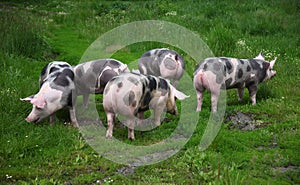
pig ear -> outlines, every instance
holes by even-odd
[[[125,64],[123,64],[120,68],[123,73],[127,68],[128,71],[128,66]]]
[[[257,57],[254,58],[256,59],[265,60],[265,58],[262,52],[262,50]]]
[[[272,69],[273,68],[275,63],[277,59],[277,57],[275,57],[275,59],[270,62],[270,68]]]
[[[43,96],[39,96],[31,100],[31,103],[37,107],[40,108],[44,108],[46,104],[46,101],[44,97]]]
[[[31,102],[31,101],[34,97],[36,95],[33,95],[29,96],[25,98],[20,98],[21,101],[26,102]]]
[[[174,93],[174,95],[177,99],[182,100],[186,99],[187,98],[191,96],[188,96],[183,93],[179,91],[173,87]]]

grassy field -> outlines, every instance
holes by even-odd
[[[279,184],[300,184],[300,131],[300,5],[298,0],[229,1],[104,1],[99,0],[83,1],[33,0],[25,1],[13,0],[0,3],[0,112],[0,184]],[[18,100],[38,92],[38,80],[41,69],[47,63],[54,60],[63,60],[73,65],[78,64],[84,52],[99,36],[112,29],[127,23],[141,20],[164,20],[183,26],[200,36],[216,56],[223,56],[243,58],[253,58],[262,50],[268,60],[278,57],[275,67],[277,74],[275,78],[259,86],[256,106],[251,106],[249,96],[246,90],[243,102],[239,104],[235,90],[227,90],[227,104],[224,120],[219,133],[211,145],[205,150],[199,150],[198,146],[210,116],[210,95],[206,93],[200,118],[192,137],[177,154],[159,163],[146,166],[127,166],[112,162],[96,152],[88,145],[80,132],[69,125],[69,113],[65,110],[60,111],[55,125],[50,125],[47,118],[39,124],[26,123],[25,119],[31,110],[31,106]],[[125,143],[133,145],[148,145],[153,144],[169,136],[177,125],[179,117],[167,115],[167,122],[154,130],[145,132],[136,131],[136,140],[131,142],[127,138],[127,129],[117,125],[113,135]],[[116,53],[113,57],[127,63],[138,59],[141,54],[152,48],[169,46],[162,43],[148,42],[130,45]],[[228,118],[238,113],[244,113],[252,117],[255,129],[245,131],[232,125]],[[197,63],[186,54],[182,53],[186,63],[187,74],[191,76]],[[97,103],[100,118],[105,122],[106,118],[101,104]],[[96,95],[96,102],[102,102],[102,95]]]

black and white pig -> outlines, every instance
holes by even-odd
[[[106,135],[106,138],[112,138],[113,133],[113,122],[116,115],[119,114],[125,117],[125,121],[128,128],[128,138],[134,140],[134,128],[136,117],[142,118],[145,111],[150,109],[154,111],[154,121],[155,125],[159,126],[162,113],[166,110],[169,113],[177,115],[178,113],[176,105],[175,98],[182,100],[188,97],[183,93],[177,90],[166,80],[160,77],[156,77],[151,75],[147,76],[141,74],[131,73],[123,73],[118,76],[114,77],[107,85],[104,90],[103,103],[104,109],[106,113],[107,117],[108,127]]]
[[[185,64],[182,56],[175,51],[174,50],[170,50],[166,48],[161,48],[159,49],[153,49],[147,52],[142,55],[138,62],[138,68],[141,74],[149,75],[160,76],[166,79],[174,81],[173,82],[173,86],[176,87],[178,83],[184,72],[185,66]]]
[[[105,87],[109,80],[123,72],[130,72],[126,64],[114,59],[102,59],[98,60],[95,60],[79,64],[73,67],[73,68],[75,75],[76,95],[83,95],[83,103],[86,108],[87,106],[89,96],[89,94],[103,94],[103,91]]]
[[[277,58],[270,62],[266,61],[262,53],[260,53],[256,58],[250,59],[242,59],[222,57],[216,58],[208,58],[203,61],[197,65],[194,74],[194,86],[196,90],[198,102],[197,111],[201,111],[204,90],[207,89],[211,94],[211,103],[212,111],[215,112],[217,111],[217,103],[219,94],[221,88],[224,89],[238,88],[238,100],[241,101],[244,93],[244,88],[246,87],[250,94],[252,105],[256,105],[256,95],[259,83],[267,80],[276,75],[276,71],[272,70],[274,65]]]
[[[72,103],[72,92],[75,88],[74,81],[74,74],[72,68],[68,63],[59,61],[55,61],[46,65],[42,70],[40,77],[40,89],[38,93],[22,99],[21,100],[25,102],[30,102],[33,106],[32,110],[26,119],[27,122],[33,122],[37,123],[46,117],[50,116],[50,123],[54,124],[55,120],[55,113],[59,110],[65,107],[69,107],[70,116],[73,126],[78,127],[78,125],[75,114],[75,110]]]

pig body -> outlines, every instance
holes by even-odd
[[[113,122],[116,115],[119,114],[125,117],[125,121],[128,128],[128,137],[133,140],[134,138],[134,134],[133,130],[136,117],[142,118],[145,110],[152,109],[154,112],[154,121],[156,126],[160,125],[160,120],[162,112],[165,110],[169,113],[174,114],[178,114],[175,99],[175,97],[182,100],[188,97],[181,92],[176,90],[169,82],[164,79],[160,77],[156,77],[151,75],[148,76],[140,74],[132,73],[123,73],[118,76],[114,77],[107,85],[104,90],[103,103],[104,109],[107,115],[108,127],[106,135],[107,138],[112,138],[113,126]]]
[[[96,60],[83,63],[73,67],[74,72],[76,77],[75,80],[76,91],[76,95],[83,95],[83,102],[84,106],[87,106],[89,94],[102,94],[105,87],[109,80],[111,80],[114,76],[118,75],[123,72],[129,72],[127,65],[117,60],[113,59],[103,59],[101,60]]]
[[[182,76],[184,71],[185,65],[184,61],[182,56],[175,51],[164,48],[160,48],[162,49],[154,49],[147,52],[143,54],[139,60],[138,64],[138,68],[141,74],[149,75],[160,76],[169,80],[173,80],[173,86],[176,87],[178,82]]]
[[[202,104],[203,94],[206,88],[211,94],[211,101],[212,111],[215,112],[217,111],[217,102],[219,94],[221,89],[225,89],[238,88],[238,98],[240,102],[243,97],[245,87],[247,88],[250,94],[251,101],[254,106],[256,103],[256,95],[259,83],[267,80],[276,75],[276,71],[272,70],[276,60],[276,58],[270,62],[266,62],[261,52],[256,58],[250,59],[242,59],[222,57],[216,58],[208,58],[196,66],[194,73],[194,86],[196,90],[198,102],[197,111],[201,111]]]
[[[56,61],[48,64],[44,67],[41,73],[40,78],[40,89],[38,93],[22,99],[21,100],[26,102],[30,102],[33,106],[32,110],[26,119],[27,122],[33,122],[37,123],[46,117],[50,116],[50,122],[53,123],[55,122],[55,113],[59,110],[65,107],[69,107],[71,121],[74,126],[78,128],[78,125],[75,114],[75,110],[72,104],[72,92],[75,88],[74,83],[74,74],[71,67],[68,63],[64,62],[56,62]]]

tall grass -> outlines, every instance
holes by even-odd
[[[1,27],[0,36],[1,40],[0,51],[10,54],[14,55],[18,55],[30,58],[37,59],[44,59],[50,57],[52,53],[51,48],[47,42],[43,32],[43,27],[39,21],[35,19],[34,20],[26,14],[21,12],[17,13],[8,11],[3,11],[5,12],[0,12],[0,29]]]

